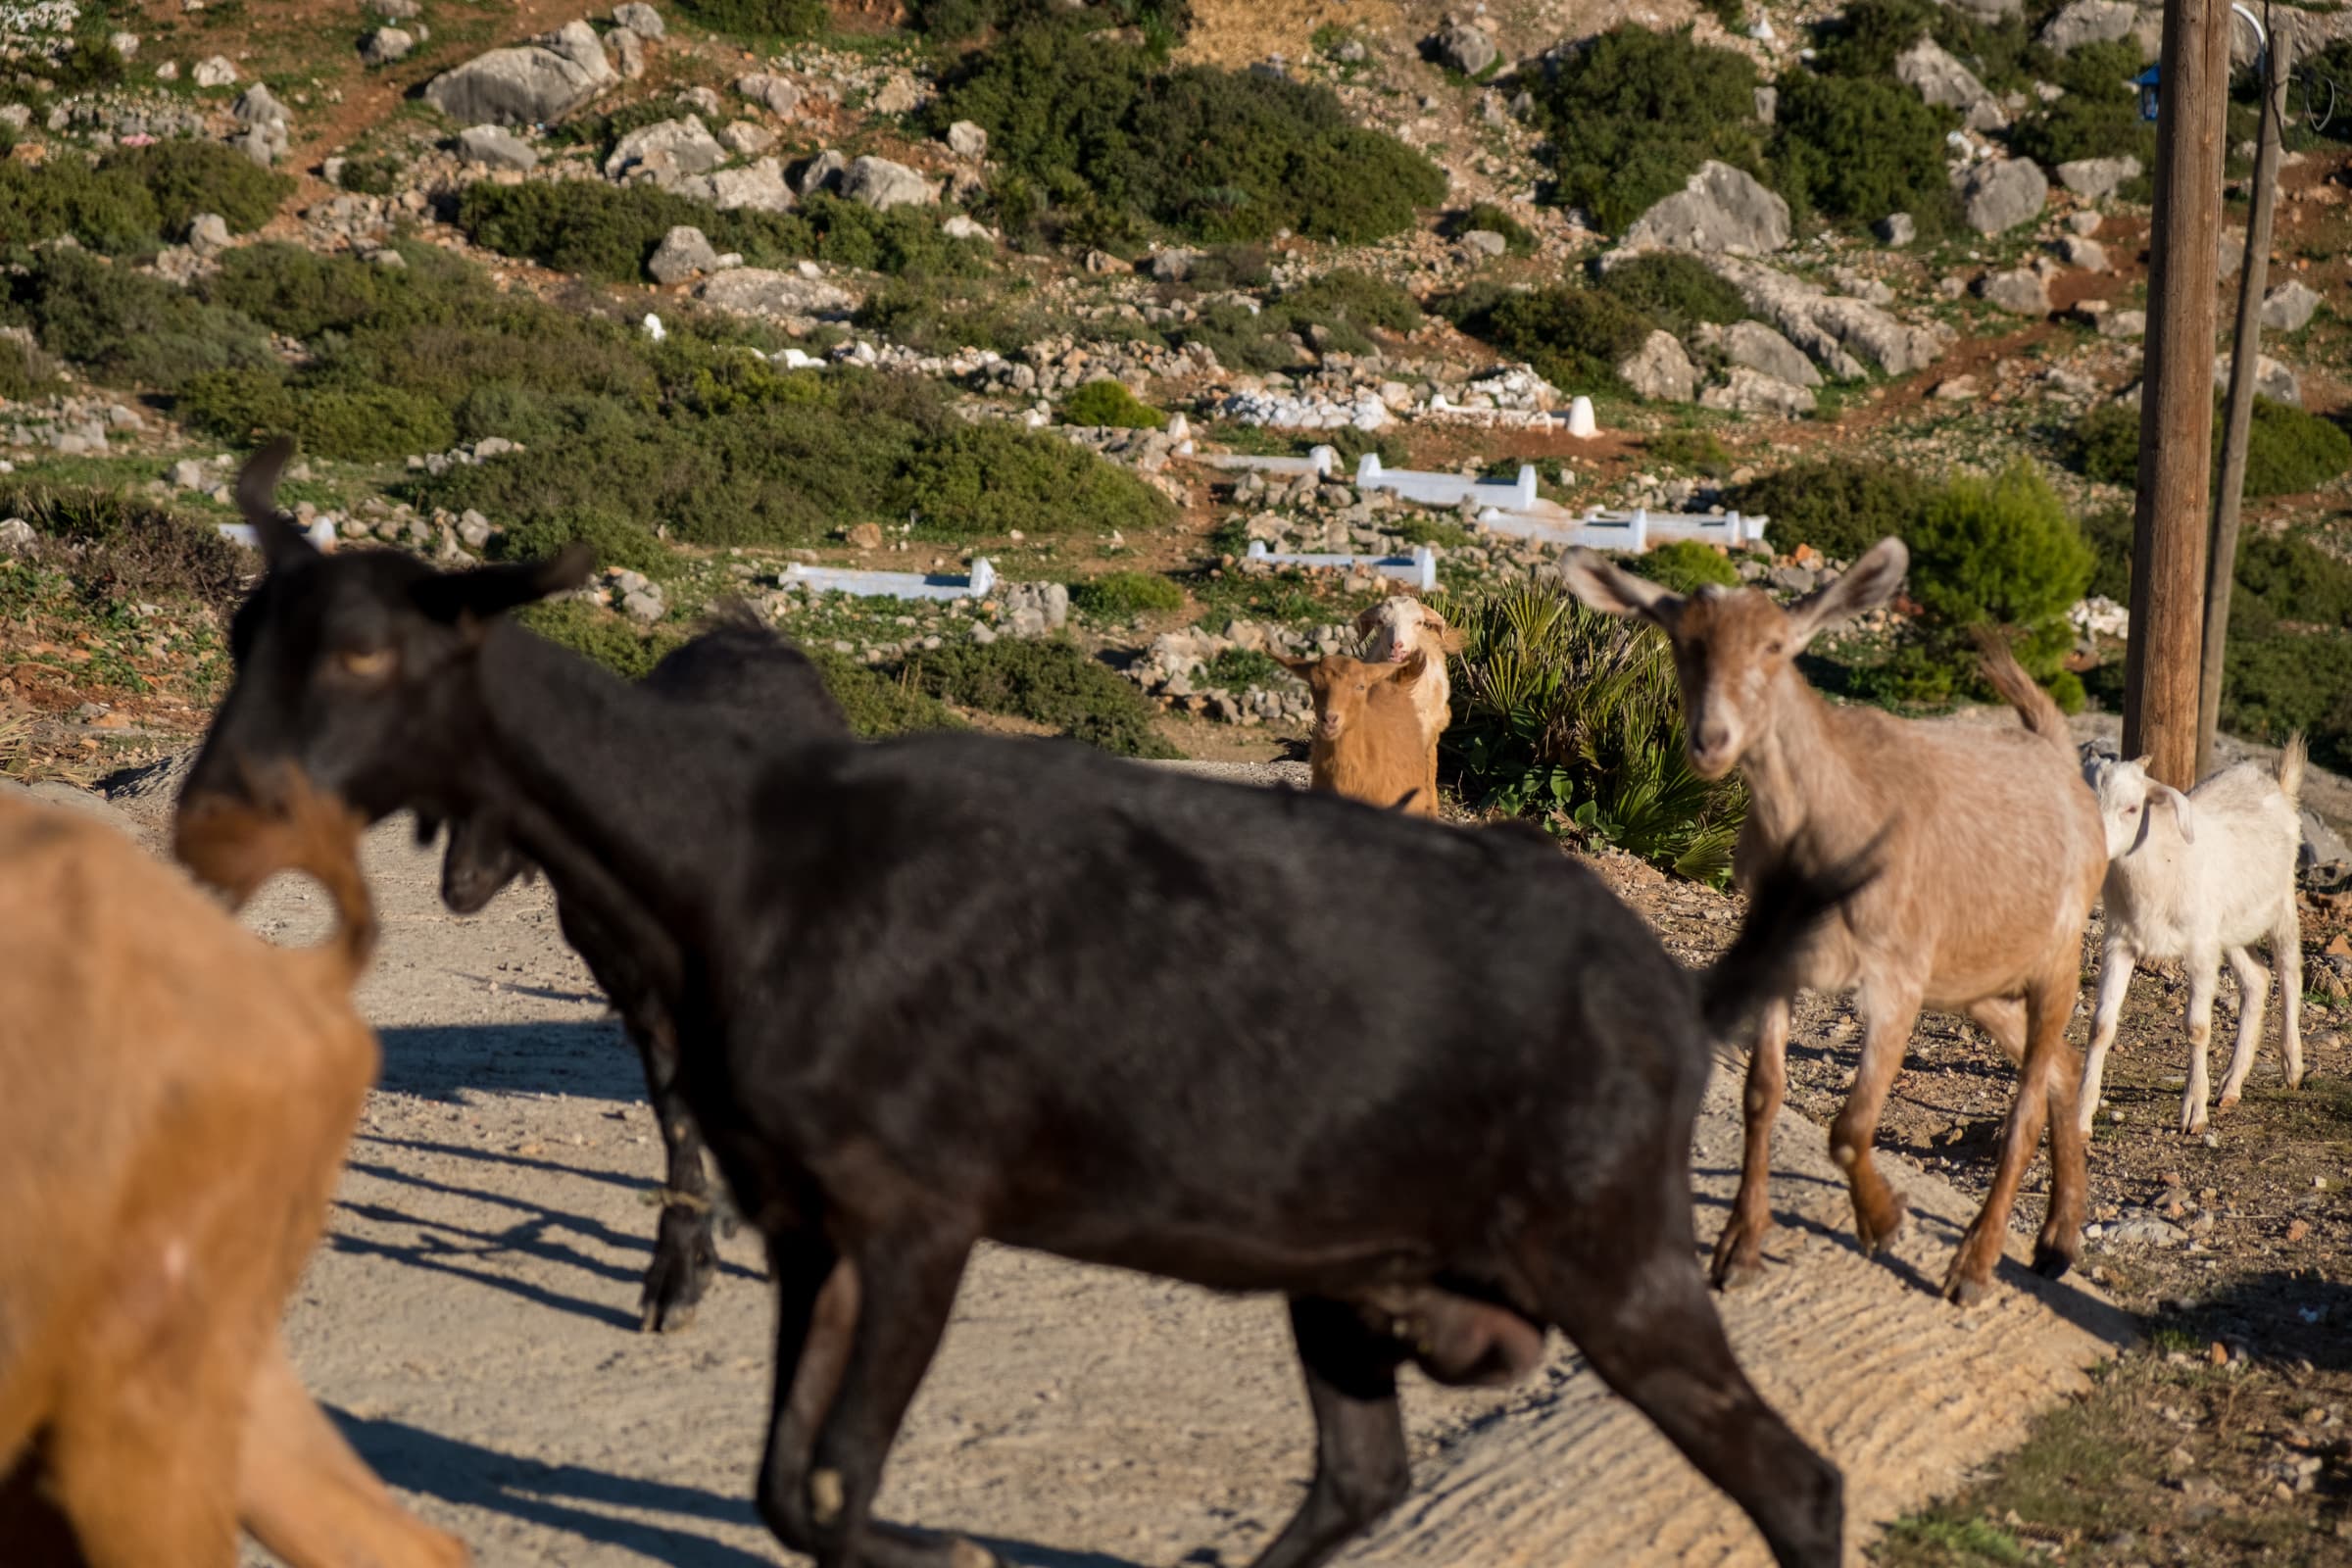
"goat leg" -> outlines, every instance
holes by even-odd
[[[2239,989],[2239,1013],[2232,1054],[2218,1102],[2220,1109],[2230,1109],[2239,1103],[2245,1080],[2250,1073],[2261,1037],[2265,1004],[2272,974],[2244,946],[2226,948],[2224,955]]]
[[[2070,962],[2064,979],[2046,979],[2029,988],[2026,999],[2029,1037],[2018,1089],[2009,1111],[1993,1181],[1980,1211],[1965,1232],[1946,1276],[1942,1295],[1959,1305],[1974,1304],[1987,1293],[2022,1179],[2053,1109],[2070,1110],[2068,1088],[2057,1080],[2078,1070],[2064,1032],[2080,983]],[[2052,1204],[2036,1251],[2036,1269],[2052,1277],[2065,1272],[2079,1252],[2083,1175],[2079,1123],[2053,1140]]]
[[[2304,1079],[2300,1033],[2300,1010],[2302,996],[2302,962],[2298,915],[2290,897],[2280,923],[2274,928],[2270,941],[2273,962],[2278,974],[2280,996],[2280,1034],[2286,1088],[2297,1091]]]
[[[2078,1097],[2078,1123],[2085,1138],[2090,1134],[2100,1099],[2104,1062],[2116,1035],[2120,1014],[2138,956],[2111,933],[2103,948],[2090,1039]]]
[[[1914,991],[1866,994],[1863,1003],[1866,1030],[1854,1085],[1832,1128],[1830,1143],[1833,1159],[1847,1174],[1859,1244],[1865,1255],[1874,1256],[1892,1242],[1903,1224],[1908,1204],[1874,1168],[1873,1146],[1884,1104],[1898,1070],[1916,1019],[1921,997]]]
[[[2188,1076],[2182,1102],[2180,1128],[2183,1135],[2201,1134],[2207,1128],[2210,1094],[2209,1063],[2213,1007],[2218,988],[2220,954],[2215,950],[2193,951],[2185,958],[2188,981],[2186,1028],[2190,1058]]]
[[[1559,1325],[1608,1386],[1642,1411],[1694,1466],[1748,1513],[1783,1568],[1838,1568],[1842,1559],[1842,1480],[1838,1470],[1800,1440],[1756,1393],[1734,1357],[1711,1298],[1690,1258],[1688,1191],[1679,1166],[1651,1211],[1614,1212],[1557,1250],[1524,1259],[1544,1315]]]
[[[1761,1246],[1772,1225],[1769,1201],[1770,1147],[1772,1128],[1783,1099],[1785,1084],[1785,1057],[1790,1018],[1789,1003],[1780,998],[1765,1007],[1750,1054],[1743,1097],[1744,1128],[1741,1176],[1731,1216],[1719,1238],[1713,1255],[1712,1280],[1719,1289],[1733,1289],[1761,1277]]]
[[[1405,1356],[1404,1344],[1366,1325],[1353,1306],[1325,1298],[1294,1297],[1289,1310],[1317,1432],[1317,1464],[1306,1499],[1282,1532],[1254,1561],[1250,1568],[1315,1568],[1400,1501],[1409,1488],[1409,1466],[1394,1373]]]
[[[712,1203],[700,1132],[677,1087],[677,1050],[674,1026],[663,1008],[647,1001],[628,1009],[628,1031],[640,1050],[651,1103],[667,1155],[665,1181],[653,1256],[645,1274],[641,1298],[641,1331],[658,1333],[678,1331],[690,1326],[709,1283],[715,1277],[718,1261],[712,1232]]]

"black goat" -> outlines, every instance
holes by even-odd
[[[685,1328],[718,1267],[702,1139],[676,1084],[677,1044],[673,1024],[627,944],[610,939],[589,909],[556,890],[562,932],[617,1009],[644,1064],[650,1100],[665,1149],[666,1174],[654,1250],[641,1295],[641,1327],[654,1333]],[[813,665],[806,657],[737,609],[709,630],[664,657],[642,682],[642,689],[697,713],[707,723],[733,725],[749,736],[771,732],[828,738],[848,735],[847,722]],[[442,900],[456,913],[473,914],[531,865],[493,809],[451,819],[442,876]],[[439,824],[432,816],[419,815],[419,843],[430,843]]]
[[[981,1238],[1233,1290],[1286,1293],[1319,1442],[1311,1491],[1256,1568],[1319,1564],[1402,1497],[1410,1481],[1394,1373],[1408,1360],[1446,1383],[1501,1381],[1528,1370],[1552,1325],[1750,1515],[1782,1564],[1831,1568],[1841,1559],[1841,1479],[1764,1404],[1734,1359],[1696,1262],[1688,1163],[1711,1032],[1789,987],[1800,941],[1853,882],[1768,879],[1731,955],[1697,985],[1595,877],[1533,834],[1456,831],[1329,796],[1272,793],[1144,769],[1074,745],[938,734],[871,744],[765,745],[630,687],[501,619],[499,612],[579,580],[586,555],[447,575],[386,551],[319,558],[266,503],[278,448],[249,468],[246,496],[272,568],[235,618],[237,671],[183,797],[248,799],[286,762],[375,817],[407,806],[449,817],[495,811],[526,855],[634,955],[678,1027],[678,1083],[744,1213],[765,1236],[779,1299],[775,1393],[757,1496],[773,1531],[826,1567],[941,1568],[985,1558],[973,1545],[870,1519],[886,1452],[945,1328],[968,1254]],[[1387,889],[1376,939],[1346,895]]]

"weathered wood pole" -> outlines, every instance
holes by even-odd
[[[2194,781],[2213,413],[2212,387],[2224,128],[2229,64],[2228,0],[2167,0],[2164,11],[2151,256],[2123,739],[2125,756],[2148,755],[2153,777],[2185,791]]]
[[[2260,318],[2265,294],[2292,38],[2274,27],[2267,5],[2263,28],[2268,37],[2264,91],[2245,257],[2242,268],[2221,461],[2208,554],[2194,776],[2201,779],[2213,771],[2215,735],[2226,665],[2226,650],[2252,407],[2259,361]]]

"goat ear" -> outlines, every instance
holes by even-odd
[[[235,493],[240,512],[254,531],[267,566],[273,571],[319,555],[318,548],[276,508],[275,491],[281,475],[296,447],[292,436],[280,435],[247,461],[239,474]]]
[[[1277,654],[1273,656],[1278,662],[1298,675],[1304,677],[1319,664],[1320,661]]]
[[[549,560],[480,567],[427,578],[413,590],[415,604],[429,617],[452,625],[464,619],[479,621],[579,585],[593,566],[593,550],[577,540]]]
[[[1464,635],[1458,628],[1442,623],[1438,643],[1439,650],[1443,655],[1457,656],[1463,653],[1465,646]]]
[[[2192,803],[2184,794],[2167,785],[2157,784],[2151,788],[2151,801],[2159,795],[2171,808],[2177,827],[2184,843],[2193,844],[2194,835]]]
[[[1889,535],[1871,548],[1835,582],[1799,600],[1788,612],[1793,633],[1800,645],[1824,628],[1886,603],[1899,589],[1908,565],[1908,551],[1900,539]]]
[[[1571,548],[1559,570],[1564,583],[1584,604],[1596,611],[1619,616],[1640,615],[1669,629],[1685,601],[1663,586],[1632,574],[1586,547]]]
[[[1359,637],[1368,636],[1372,631],[1383,604],[1377,603],[1368,607],[1355,617],[1353,624],[1355,630]]]

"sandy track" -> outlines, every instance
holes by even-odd
[[[484,1564],[671,1564],[707,1568],[785,1561],[748,1503],[767,1395],[770,1309],[749,1234],[721,1241],[728,1270],[688,1333],[658,1339],[634,1332],[638,1273],[648,1255],[658,1153],[634,1058],[559,932],[544,889],[514,889],[472,921],[447,917],[434,897],[437,860],[411,848],[403,818],[371,834],[368,855],[386,938],[361,999],[386,1046],[382,1087],[371,1098],[322,1250],[292,1303],[288,1335],[303,1373],[374,1465],[427,1516],[465,1535]],[[1306,1481],[1311,1437],[1279,1305],[990,1249],[968,1276],[948,1340],[895,1450],[882,1503],[892,1516],[976,1531],[1015,1562],[1057,1568],[1244,1561],[1279,1528]],[[1931,1295],[1970,1209],[1946,1185],[1895,1158],[1887,1166],[1915,1213],[1891,1268],[1860,1259],[1820,1130],[1787,1114],[1777,1147],[1775,1207],[1783,1222],[1765,1284],[1723,1300],[1727,1324],[1750,1373],[1795,1425],[1846,1468],[1856,1542],[2006,1446],[2130,1332],[2124,1317],[2084,1289],[2031,1280],[2020,1237],[1991,1302],[1964,1315]],[[1410,1500],[1348,1561],[1424,1564],[1761,1564],[1768,1559],[1743,1519],[1562,1346],[1533,1382],[1502,1395],[1408,1388],[1417,1483]],[[1729,1200],[1739,1149],[1736,1082],[1718,1074],[1695,1140],[1700,1232],[1710,1239]],[[281,941],[323,930],[322,899],[283,881],[258,899],[249,918]]]

